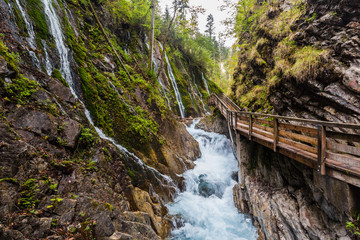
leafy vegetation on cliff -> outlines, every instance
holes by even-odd
[[[244,0],[239,2],[236,20],[235,31],[238,36],[238,64],[235,70],[233,82],[231,88],[231,96],[242,108],[258,111],[268,112],[272,110],[272,105],[269,100],[270,95],[273,87],[278,85],[285,81],[294,81],[301,82],[311,79],[315,79],[327,64],[328,51],[324,49],[317,49],[316,47],[298,44],[293,40],[295,36],[294,28],[297,21],[312,21],[312,18],[306,19],[305,16],[306,2],[302,0],[295,0],[291,1],[289,6],[284,5],[281,1],[263,1],[260,3],[254,0]]]

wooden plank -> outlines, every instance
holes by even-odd
[[[256,118],[254,118],[254,123],[257,122],[255,123],[264,124],[269,126],[273,126],[273,122],[268,120]]]
[[[253,133],[252,136],[252,140],[266,147],[271,149],[273,144],[272,142],[272,138],[268,138],[256,133]]]
[[[253,127],[256,127],[263,130],[268,132],[273,133],[274,129],[271,127],[269,127],[261,125],[254,123],[253,122]]]
[[[321,125],[321,157],[321,164],[320,169],[321,175],[325,175],[326,173],[325,160],[326,162],[326,127],[323,125]]]
[[[252,132],[253,132],[257,133],[263,136],[273,139],[273,134],[266,131],[260,130],[262,129],[257,128],[254,126],[253,125]]]
[[[360,147],[356,147],[348,145],[343,144],[339,144],[328,140],[327,143],[327,148],[334,151],[339,152],[347,153],[350,154],[358,156],[360,156]]]
[[[316,136],[317,134],[317,129],[315,128],[307,127],[303,126],[299,126],[285,123],[278,123],[279,129],[288,130],[298,131],[303,133],[307,133],[311,135]]]
[[[248,126],[248,124],[249,126],[248,121],[238,120],[238,124],[239,123],[247,125],[246,129],[247,127],[248,129]]]
[[[254,116],[266,117],[273,118],[275,117],[279,119],[285,120],[302,122],[307,123],[311,123],[315,125],[322,123],[325,125],[323,126],[332,127],[340,127],[354,129],[360,129],[360,124],[354,123],[346,123],[332,122],[322,121],[310,119],[306,119],[294,117],[288,117],[276,115],[268,114],[256,113],[239,111],[239,113],[247,114],[251,114]]]
[[[326,154],[327,158],[331,159],[339,163],[342,163],[351,166],[360,168],[360,158],[349,155],[334,153],[328,151]]]
[[[331,131],[327,131],[327,137],[330,138],[345,140],[350,141],[359,142],[360,144],[360,135],[358,134],[343,133],[339,132]]]
[[[314,147],[304,144],[298,142],[285,138],[279,137],[278,141],[288,145],[293,146],[302,150],[315,154],[317,154],[317,149]]]
[[[273,144],[274,142],[273,151],[276,152],[277,150],[278,134],[278,119],[276,118],[274,118],[274,122],[273,127],[274,125],[273,132],[273,138],[274,136]]]
[[[302,135],[286,131],[282,130],[279,130],[279,135],[285,137],[291,138],[291,139],[303,142],[308,143],[312,145],[317,145],[317,139],[312,137]]]
[[[279,142],[278,145],[278,152],[294,160],[304,164],[316,170],[318,165],[316,159],[316,155],[307,152],[296,148],[287,144],[286,144]]]
[[[329,166],[329,164],[327,164],[327,175],[331,177],[347,183],[351,184],[360,188],[360,176],[355,174],[351,174],[347,172],[346,171],[346,170],[340,171],[332,166]]]

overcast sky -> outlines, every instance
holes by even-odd
[[[211,14],[214,16],[215,28],[215,32],[218,34],[223,31],[226,29],[225,28],[221,22],[226,19],[230,15],[226,12],[224,12],[220,11],[220,7],[223,3],[223,0],[189,0],[190,5],[193,6],[198,6],[200,5],[207,11],[203,14],[199,14],[198,26],[200,30],[200,32],[205,33],[207,20],[206,22],[206,20],[208,15]],[[172,8],[171,10],[173,0],[158,0],[159,2],[160,9],[163,13],[167,5],[168,5],[171,12],[172,12]],[[231,46],[235,41],[235,39],[227,38],[223,40],[225,40],[225,45],[227,46]],[[231,0],[235,2],[237,1],[235,0]]]

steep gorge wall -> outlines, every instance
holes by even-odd
[[[238,66],[234,76],[234,80],[231,90],[232,97],[241,107],[250,109],[276,113],[282,115],[294,116],[332,121],[351,122],[358,123],[360,114],[359,95],[360,78],[359,67],[360,56],[359,51],[360,42],[359,37],[360,30],[359,19],[360,5],[359,1],[306,1],[278,0],[280,1],[257,1],[250,11],[251,20],[244,25],[239,33],[239,46],[240,54]]]
[[[358,207],[360,189],[338,180],[325,176],[321,176],[319,172],[272,151],[256,143],[251,142],[239,136],[237,149],[240,153],[239,163],[240,169],[240,182],[233,188],[235,206],[242,212],[250,214],[258,227],[260,239],[350,239],[351,233],[346,231],[346,222],[351,218],[352,210]]]
[[[68,61],[77,99],[66,82],[57,43],[50,30],[51,24],[44,11],[44,1],[24,1],[0,0],[0,160],[0,239],[63,239],[71,237],[87,239],[159,239],[167,235],[171,224],[164,204],[172,199],[182,180],[178,175],[191,166],[199,154],[198,144],[187,132],[184,126],[176,121],[177,106],[167,72],[160,78],[166,83],[171,109],[167,106],[166,100],[158,80],[153,73],[147,71],[147,52],[144,29],[139,25],[132,25],[121,18],[117,19],[104,2],[92,1],[94,8],[132,79],[128,77],[125,71],[119,64],[104,36],[100,30],[90,9],[89,1],[50,1],[54,8],[68,53]],[[207,93],[199,69],[189,68],[187,64],[169,54],[170,58],[182,95],[192,93],[194,100],[183,99],[189,115],[198,116],[204,113],[205,109],[200,100],[205,102]],[[139,158],[99,135],[85,114],[85,106],[89,110],[93,123],[109,137],[136,154]],[[156,46],[156,56],[160,57],[160,47]],[[217,90],[216,86],[210,83],[211,90]],[[171,176],[173,181],[163,174]]]

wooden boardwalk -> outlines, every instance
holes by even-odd
[[[249,139],[275,151],[319,171],[322,175],[326,175],[340,180],[356,186],[360,188],[360,124],[350,124],[322,121],[257,113],[240,111],[240,108],[225,95],[218,96],[213,93],[209,100],[210,105],[213,105],[219,109],[223,116],[227,119],[228,123],[236,132]]]

